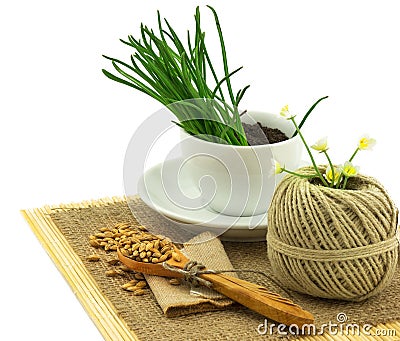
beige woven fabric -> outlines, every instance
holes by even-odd
[[[269,227],[267,237],[269,248],[268,253],[274,272],[280,281],[293,290],[319,297],[360,301],[377,294],[387,287],[395,274],[398,258],[398,242],[396,235],[398,211],[385,190],[374,178],[360,175],[349,179],[347,190],[339,190],[325,187],[311,183],[308,179],[287,175],[276,189],[268,214]],[[311,166],[298,170],[299,173],[308,174],[315,172]],[[321,172],[326,171],[321,167]]]
[[[158,303],[165,314],[169,317],[175,317],[198,312],[208,311],[225,308],[233,303],[231,300],[213,290],[203,287],[191,288],[190,284],[183,284],[179,286],[172,286],[166,278],[155,276],[145,275],[146,279]],[[196,260],[210,269],[220,269],[229,270],[233,268],[220,241],[215,236],[208,232],[206,232],[188,241],[190,242],[184,245],[185,255],[190,259]]]
[[[116,202],[82,208],[54,209],[49,216],[60,230],[77,255],[81,258],[84,264],[105,296],[114,306],[119,315],[141,340],[173,340],[177,341],[196,340],[256,340],[260,339],[283,340],[281,336],[259,335],[256,328],[265,321],[264,317],[242,306],[235,304],[223,310],[198,313],[172,318],[166,317],[153,295],[136,296],[120,288],[129,278],[105,277],[104,272],[111,267],[103,261],[93,263],[85,260],[87,256],[96,252],[103,258],[107,256],[104,250],[94,250],[88,244],[88,236],[102,227],[111,227],[120,222],[137,223],[126,202]],[[400,320],[400,308],[398,301],[400,294],[400,272],[397,271],[391,285],[381,294],[362,303],[358,303],[314,298],[309,296],[291,292],[291,298],[297,303],[314,314],[316,327],[329,321],[336,322],[337,313],[346,313],[349,322],[375,324],[392,321]],[[271,266],[267,258],[267,248],[265,242],[247,243],[222,242],[225,250],[234,268],[259,270],[271,274]],[[241,278],[264,286],[285,296],[286,294],[262,276],[255,274],[240,274]],[[139,211],[155,224],[159,222],[166,223],[158,214],[151,210],[138,199],[136,199],[134,209]]]

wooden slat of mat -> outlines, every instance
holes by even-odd
[[[31,209],[21,211],[33,231],[59,270],[63,275],[87,312],[105,339],[110,341],[123,340],[139,340],[138,336],[136,335],[119,316],[115,308],[107,298],[101,292],[95,281],[79,258],[60,231],[50,218],[49,213],[53,210],[64,210],[94,206],[101,206],[117,202],[125,201],[124,198],[114,197],[93,201],[89,201],[73,204],[65,204],[52,207],[47,207],[40,209]],[[374,335],[377,330],[395,330],[397,336],[368,336],[364,335],[356,336],[344,336],[324,334],[324,335],[302,337],[298,340],[311,341],[330,341],[334,340],[347,341],[354,341],[377,340],[387,341],[400,340],[400,322],[397,321],[378,325],[371,329],[371,334]]]
[[[59,270],[65,278],[73,291],[105,339],[110,341],[123,340],[139,340],[134,333],[118,315],[115,308],[101,292],[93,278],[84,266],[80,259],[69,245],[64,237],[45,212],[41,209],[23,210],[22,212],[35,234]]]

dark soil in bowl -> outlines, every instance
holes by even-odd
[[[255,123],[257,124],[250,124],[242,123],[246,136],[249,145],[254,146],[259,145],[272,144],[284,141],[289,139],[282,131],[276,128],[271,128],[266,126],[262,126],[260,122]]]

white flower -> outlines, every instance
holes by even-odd
[[[342,171],[344,176],[347,177],[353,177],[357,175],[359,171],[359,167],[358,166],[354,166],[351,162],[347,161],[344,165]]]
[[[376,144],[376,140],[374,139],[369,137],[369,135],[364,135],[360,138],[359,142],[358,147],[360,150],[371,150],[374,146]]]
[[[282,166],[281,165],[278,161],[274,160],[275,166],[275,174],[279,174],[283,172],[285,168],[286,167]]]
[[[325,172],[325,177],[328,181],[330,183],[334,182],[332,183],[335,185],[337,184],[340,178],[342,171],[342,167],[334,167],[333,170],[334,170],[332,173],[332,170],[330,166],[328,166]]]
[[[290,114],[289,110],[288,105],[286,105],[281,109],[280,116],[282,117],[288,120],[289,120],[295,117],[295,115]]]
[[[324,138],[319,139],[315,144],[311,145],[311,149],[312,148],[315,150],[320,152],[321,153],[326,151],[330,148],[328,148],[327,137],[322,137]]]

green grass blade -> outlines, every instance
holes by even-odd
[[[323,100],[329,97],[330,96],[326,96],[319,99],[312,105],[303,118],[298,127],[299,127],[300,130],[301,128],[304,124],[311,113],[318,104]],[[293,137],[297,135],[297,129],[294,134],[291,136]]]
[[[218,92],[221,86],[226,80],[239,71],[244,67],[239,67],[239,68],[231,72],[226,76],[221,79],[216,86],[212,93],[215,97],[217,90]]]
[[[225,45],[218,17],[214,9],[209,6],[213,13],[221,47],[224,74],[221,80],[218,76],[206,48],[205,35],[201,28],[200,9],[196,7],[195,18],[195,33],[192,37],[188,30],[186,46],[185,47],[170,23],[157,12],[157,29],[153,30],[142,23],[140,27],[140,40],[128,34],[128,40],[120,41],[134,50],[130,55],[130,63],[119,59],[103,56],[110,61],[120,77],[105,70],[101,70],[110,79],[131,87],[148,95],[167,106],[187,100],[198,99],[189,106],[176,106],[171,109],[179,121],[179,125],[189,133],[213,142],[218,142],[217,137],[222,138],[226,143],[240,145],[247,145],[247,141],[242,135],[243,128],[236,105],[240,102],[249,86],[242,88],[234,98],[230,79],[239,69],[229,72]],[[227,87],[231,103],[226,103],[224,91]],[[207,78],[209,72],[212,76],[210,78],[212,86]]]
[[[155,99],[160,102],[163,102],[163,98],[153,93],[148,93],[146,90],[146,89],[140,87],[134,84],[127,81],[116,76],[104,69],[102,69],[103,74],[110,79],[117,82],[131,87],[139,91],[148,95],[149,95]]]
[[[235,102],[236,107],[238,107],[246,91],[249,89],[250,85],[247,85],[246,87],[240,90],[239,91],[236,97],[236,104]]]
[[[218,32],[223,60],[223,64],[225,76],[229,75],[229,71],[228,67],[227,56],[224,40],[218,16],[214,8],[208,5],[207,6],[212,12],[214,16],[215,22]],[[234,96],[231,84],[229,77],[228,77],[226,81],[227,86],[230,98],[232,103],[234,103]]]

